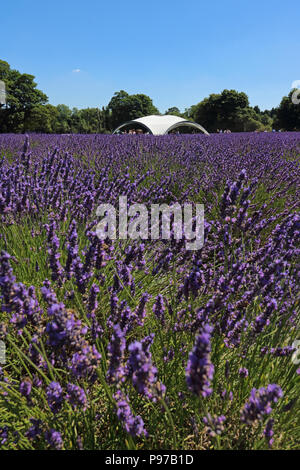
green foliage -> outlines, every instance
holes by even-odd
[[[56,128],[58,116],[58,111],[56,107],[47,103],[46,105],[39,105],[35,106],[31,109],[26,121],[26,130],[28,131],[46,133],[52,133],[56,132]]]
[[[275,126],[276,128],[288,131],[295,131],[300,130],[300,104],[294,104],[292,101],[292,96],[295,90],[292,90],[288,96],[284,96],[277,110],[275,121]]]
[[[6,105],[0,105],[0,129],[5,132],[18,132],[22,130],[25,131],[27,122],[34,107],[45,104],[48,100],[47,96],[41,91],[36,88],[37,85],[34,81],[35,76],[27,74],[23,74],[16,70],[11,69],[8,63],[4,61],[0,61],[0,80],[4,81],[6,88]]]
[[[56,132],[59,133],[69,133],[70,131],[70,126],[72,114],[72,112],[69,107],[63,104],[58,104],[57,107],[58,113],[58,117],[56,125]]]
[[[181,117],[183,117],[183,115],[180,111],[179,108],[175,107],[171,107],[166,110],[165,115],[173,115]]]
[[[236,132],[260,130],[271,130],[272,125],[272,121],[270,117],[261,113],[257,106],[254,108],[250,107],[248,98],[245,93],[234,90],[223,90],[222,94],[211,94],[210,96],[191,108],[190,112],[195,121],[204,126],[208,131],[215,132],[219,129],[229,129]]]
[[[155,114],[159,114],[158,109],[154,106],[150,97],[143,94],[139,94],[129,95],[126,91],[122,90],[115,93],[108,105],[108,109],[110,112],[109,119],[110,117],[110,127],[112,130],[117,127],[124,122],[132,120],[143,116]]]

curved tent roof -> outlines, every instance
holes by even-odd
[[[148,130],[151,134],[156,135],[160,135],[167,134],[172,130],[178,127],[185,126],[192,127],[196,128],[206,134],[209,135],[207,131],[200,125],[194,122],[189,121],[181,117],[176,116],[172,115],[162,115],[164,116],[156,115],[151,115],[132,120],[124,123],[115,129],[113,133],[117,132],[123,128],[131,124],[136,124],[140,125]]]

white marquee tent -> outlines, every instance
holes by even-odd
[[[194,122],[189,121],[181,117],[176,116],[172,115],[151,115],[125,122],[114,130],[113,134],[119,133],[122,129],[128,126],[137,125],[137,127],[141,127],[151,134],[156,135],[162,135],[167,134],[171,131],[179,127],[185,126],[194,128],[199,130],[203,132],[204,134],[209,135],[207,131],[200,125]]]

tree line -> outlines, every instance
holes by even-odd
[[[48,97],[38,88],[33,75],[22,73],[11,68],[7,62],[0,60],[0,80],[5,83],[6,99],[0,99],[0,133],[11,133],[33,132],[42,133],[85,133],[109,133],[122,123],[142,116],[154,114],[161,114],[154,105],[151,98],[144,94],[129,94],[123,90],[115,93],[107,106],[79,109],[75,108],[71,109],[63,103],[55,106],[48,103]],[[224,90],[218,94],[213,94],[181,112],[177,107],[171,107],[163,114],[173,114],[198,123],[205,127],[209,132],[228,129],[234,132],[273,130],[271,129],[290,131],[300,130],[300,104],[294,104],[292,100],[293,89],[288,96],[283,97],[278,107],[263,111],[257,106],[251,108],[248,97],[245,93],[234,90]]]

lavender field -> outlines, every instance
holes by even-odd
[[[0,365],[0,449],[183,449],[192,450],[221,449],[296,449],[300,447],[300,364],[297,341],[300,337],[299,294],[299,182],[300,133],[239,133],[211,135],[129,136],[89,135],[0,135],[0,338],[5,357]],[[187,251],[182,240],[100,240],[95,231],[98,220],[95,209],[102,203],[118,205],[119,195],[127,195],[128,203],[165,204],[193,202],[204,204],[205,236],[203,248],[197,251]]]

